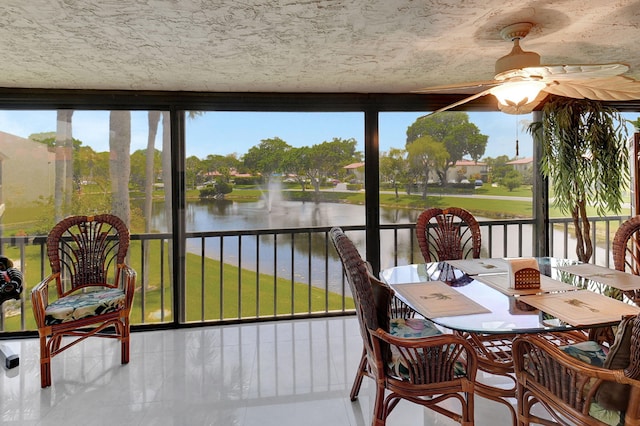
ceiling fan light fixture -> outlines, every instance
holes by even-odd
[[[491,89],[491,93],[496,97],[499,103],[505,106],[517,107],[532,102],[538,95],[541,90],[546,87],[546,83],[539,81],[517,81],[502,84]]]

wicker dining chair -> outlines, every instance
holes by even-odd
[[[52,228],[47,239],[47,253],[52,273],[32,289],[31,298],[40,341],[41,387],[51,386],[51,358],[90,336],[119,339],[121,346],[121,364],[129,363],[130,312],[134,295],[136,272],[125,264],[130,239],[129,232],[123,221],[116,216],[108,214],[92,216],[73,216],[65,218]]]
[[[615,270],[626,272],[636,275],[640,275],[640,215],[630,218],[622,223],[616,232],[614,238],[612,245],[612,250]],[[630,290],[623,293],[638,305],[640,305],[640,290]]]
[[[370,374],[375,379],[376,393],[371,424],[375,426],[385,426],[387,417],[402,399],[419,404],[451,418],[464,425],[474,425],[474,384],[476,375],[477,361],[474,349],[462,338],[449,334],[441,334],[427,337],[415,338],[398,337],[390,332],[390,305],[394,290],[379,281],[373,281],[366,263],[359,254],[355,246],[340,228],[333,228],[330,232],[331,239],[340,257],[353,296]],[[440,403],[450,399],[458,400],[462,406],[459,414]]]
[[[450,207],[445,209],[431,208],[424,210],[419,216],[416,223],[416,235],[423,257],[426,262],[479,258],[481,251],[481,233],[479,224],[473,215],[465,209],[456,207]],[[512,416],[515,425],[516,413],[512,406],[505,401],[505,397],[515,397],[516,383],[513,374],[513,362],[511,354],[511,343],[516,334],[480,334],[479,333],[454,332],[469,342],[476,350],[478,361],[478,368],[493,375],[503,377],[507,385],[499,387],[486,385],[481,382],[476,383],[476,393],[484,397],[506,405]]]
[[[516,338],[512,346],[517,384],[518,426],[527,426],[531,424],[556,425],[577,425],[594,426],[615,425],[636,426],[640,425],[640,352],[640,317],[632,316],[622,320],[618,328],[615,341],[606,354],[596,342],[584,342],[596,348],[589,348],[589,354],[584,350],[576,350],[575,345],[563,347],[550,342],[541,336],[523,335]],[[545,411],[537,410],[537,406],[544,407]]]
[[[421,252],[426,262],[463,259],[468,257],[479,258],[481,249],[481,233],[479,224],[473,215],[465,209],[454,207],[450,207],[445,209],[431,208],[424,210],[419,216],[416,223],[416,235]]]

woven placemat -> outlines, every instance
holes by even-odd
[[[400,295],[418,312],[427,318],[436,318],[440,317],[466,315],[484,313],[490,313],[491,311],[464,295],[460,293],[442,281],[430,281],[426,282],[401,284],[396,284],[391,287]]]

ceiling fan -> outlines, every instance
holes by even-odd
[[[430,115],[453,108],[483,96],[491,94],[497,98],[499,110],[512,114],[522,114],[531,112],[548,94],[580,99],[584,98],[605,101],[619,101],[640,99],[640,81],[621,75],[630,69],[623,63],[562,65],[540,65],[540,57],[537,53],[521,50],[520,42],[530,31],[534,24],[525,22],[506,26],[500,33],[503,39],[514,42],[511,52],[496,61],[494,80],[431,87],[414,91],[414,93],[445,92],[449,90],[480,90],[479,92],[452,104],[434,111]]]

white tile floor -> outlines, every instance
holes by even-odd
[[[361,426],[370,425],[373,388],[371,380],[365,378],[358,402],[349,401],[349,392],[361,352],[362,345],[355,317],[272,322],[266,323],[133,333],[131,340],[131,363],[120,366],[119,344],[114,340],[90,339],[54,358],[52,364],[52,387],[40,389],[38,340],[28,339],[6,342],[20,357],[20,367],[8,370],[0,366],[0,425],[194,425],[239,426]],[[392,413],[387,422],[388,426],[455,425],[450,419],[403,401]],[[476,425],[512,425],[506,407],[476,397]]]

